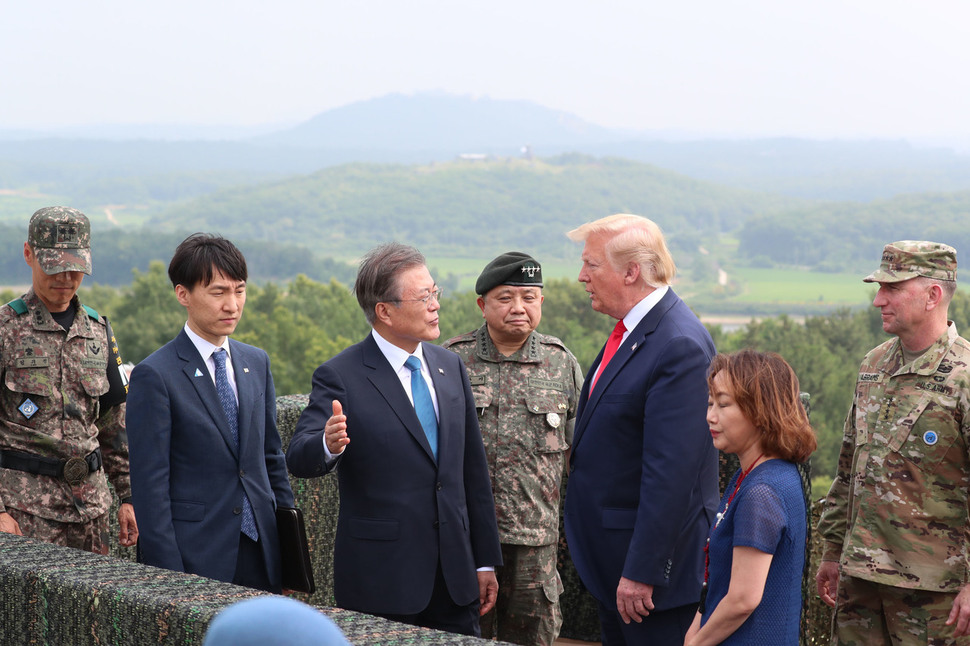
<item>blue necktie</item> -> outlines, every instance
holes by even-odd
[[[433,403],[429,389],[421,373],[421,360],[412,355],[406,360],[405,364],[411,372],[411,388],[415,411],[431,447],[435,460],[437,460],[438,448],[438,426]]]
[[[238,411],[236,399],[228,380],[226,368],[227,353],[221,348],[213,352],[212,356],[215,362],[215,382],[220,402],[228,421],[233,441],[238,451],[239,446],[238,427]],[[248,496],[243,492],[242,523],[241,532],[254,541],[259,540],[253,510]]]

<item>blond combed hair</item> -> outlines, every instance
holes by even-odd
[[[659,226],[651,220],[641,216],[629,214],[615,214],[584,224],[566,234],[573,241],[584,242],[592,235],[603,233],[613,234],[605,246],[607,260],[615,270],[621,271],[631,262],[639,266],[642,279],[651,287],[656,288],[671,284],[676,273],[676,267],[665,241],[663,233]]]

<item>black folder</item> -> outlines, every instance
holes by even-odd
[[[279,538],[282,569],[282,588],[312,594],[315,590],[313,573],[306,535],[304,519],[300,509],[277,507],[276,516]]]

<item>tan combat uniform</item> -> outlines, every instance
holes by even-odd
[[[892,339],[869,352],[860,369],[853,405],[846,420],[838,474],[827,497],[818,530],[824,541],[823,560],[839,561],[843,586],[846,576],[899,589],[946,593],[950,604],[957,591],[968,582],[968,531],[968,498],[970,486],[970,342],[960,337],[951,321],[945,334],[911,364],[904,365],[899,339]]]
[[[550,644],[557,637],[562,620],[558,602],[563,587],[556,568],[562,476],[565,465],[565,454],[571,442],[583,375],[576,359],[557,338],[532,332],[521,349],[507,358],[497,351],[484,325],[476,331],[450,339],[443,345],[460,355],[468,371],[488,461],[505,566],[498,568],[499,598],[495,610],[482,620],[483,637],[492,638],[497,629],[497,638],[522,644]]]
[[[76,297],[72,303],[77,312],[71,328],[65,332],[31,290],[21,298],[28,311],[20,315],[11,305],[0,306],[0,375],[4,383],[0,395],[0,447],[3,451],[64,460],[87,457],[100,447],[104,468],[88,473],[78,485],[72,486],[62,477],[35,474],[9,468],[0,468],[0,509],[20,518],[25,514],[49,521],[38,526],[70,525],[75,534],[92,531],[79,526],[96,521],[97,531],[106,535],[108,510],[113,500],[105,476],[107,472],[119,498],[129,498],[128,453],[124,421],[124,403],[100,411],[99,397],[108,391],[108,342],[105,322],[92,310],[81,308]],[[40,539],[61,542],[50,529],[52,536],[33,536]],[[106,552],[108,543],[104,542],[96,551]]]

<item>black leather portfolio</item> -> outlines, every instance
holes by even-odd
[[[304,519],[300,509],[277,507],[276,515],[280,546],[282,569],[282,588],[312,594],[315,590],[314,579],[306,535]]]

